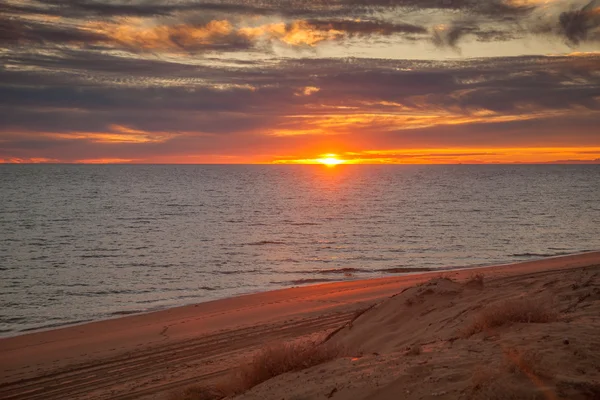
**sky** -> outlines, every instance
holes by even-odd
[[[445,164],[450,163],[600,163],[600,0],[200,0],[2,0],[0,18],[0,163],[316,163],[334,159],[339,163]]]

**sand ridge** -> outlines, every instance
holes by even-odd
[[[304,400],[330,397],[341,400],[454,399],[600,399],[600,264],[571,271],[545,271],[514,277],[490,278],[471,284],[442,277],[412,288],[377,305],[357,318],[331,337],[330,342],[349,350],[348,356],[302,371],[273,378],[242,395],[238,399],[253,400],[268,398]],[[488,317],[480,332],[469,330],[482,314]],[[503,309],[509,315],[527,322],[502,321]],[[489,309],[493,310],[492,314],[484,314]]]

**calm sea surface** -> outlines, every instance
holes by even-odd
[[[0,165],[0,337],[28,331],[205,301],[239,294],[310,283],[387,276],[417,269],[431,269],[505,263],[600,249],[600,166],[340,166],[333,168],[317,166],[130,166]]]

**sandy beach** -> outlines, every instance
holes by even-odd
[[[475,365],[467,360],[453,361],[449,358],[436,357],[438,365],[425,357],[429,352],[443,351],[450,340],[469,357],[480,358],[493,350],[478,348],[472,338],[454,339],[459,325],[486,304],[504,299],[533,295],[552,295],[561,314],[560,322],[566,324],[564,315],[571,313],[571,327],[579,317],[583,327],[581,332],[561,327],[557,337],[587,336],[591,347],[600,329],[597,310],[600,295],[597,284],[600,271],[600,251],[507,265],[308,286],[248,295],[162,311],[29,334],[0,340],[0,399],[163,399],[170,392],[190,385],[226,379],[232,370],[248,361],[254,353],[266,344],[302,338],[320,338],[347,324],[333,339],[349,348],[354,347],[364,371],[370,371],[371,379],[353,379],[354,386],[348,384],[348,368],[354,368],[352,358],[346,357],[327,364],[324,368],[309,369],[304,376],[312,385],[295,388],[293,373],[276,378],[278,387],[288,387],[283,393],[269,381],[251,390],[242,398],[327,398],[326,393],[333,392],[336,398],[392,398],[390,393],[407,388],[407,398],[452,398],[453,385],[447,384],[440,389],[425,388],[422,393],[412,389],[407,375],[389,372],[390,366],[406,348],[418,341],[423,353],[411,366],[414,379],[425,379],[441,363]],[[449,284],[437,282],[431,290],[443,293],[435,302],[416,303],[425,314],[403,321],[402,328],[392,324],[376,325],[383,320],[389,320],[390,307],[397,313],[399,306],[386,305],[394,295],[439,277],[447,278]],[[582,375],[581,381],[598,383],[599,365],[595,364],[599,347],[588,349],[592,364]],[[485,276],[485,288],[471,290],[463,284],[477,273]],[[451,312],[447,308],[450,303],[461,310],[448,326],[441,318]],[[564,292],[576,287],[589,293],[579,302],[579,293],[567,296]],[[359,311],[375,304],[379,305],[349,324]],[[586,304],[585,313],[579,316],[574,310]],[[530,331],[531,337],[543,337],[543,331]],[[385,336],[386,328],[396,339]],[[427,328],[443,325],[445,330]],[[428,315],[426,324],[420,317]]]

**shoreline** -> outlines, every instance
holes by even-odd
[[[143,379],[165,375],[165,371],[151,358],[156,354],[165,354],[159,359],[166,363],[172,357],[183,357],[191,364],[209,353],[228,354],[234,351],[244,353],[270,342],[287,338],[326,332],[337,328],[350,320],[356,312],[437,276],[448,276],[458,281],[465,281],[474,274],[481,273],[488,279],[533,275],[552,271],[557,272],[600,265],[600,250],[573,255],[556,257],[518,263],[411,274],[406,275],[312,285],[244,295],[142,314],[137,314],[0,339],[0,356],[3,360],[0,372],[0,398],[4,391],[17,394],[25,381],[29,390],[36,387],[43,396],[38,398],[74,398],[58,394],[70,387],[77,376],[89,370],[105,370],[114,372],[124,384],[136,380],[123,372],[125,364],[136,363],[130,374],[139,374],[140,368],[147,368]],[[181,387],[188,379],[190,383],[208,367],[212,372],[222,360],[215,364],[196,366],[184,372],[172,373],[178,377],[164,378],[173,387]],[[50,377],[58,382],[61,374],[65,374],[65,381],[56,392],[56,397],[45,391]],[[107,380],[101,390],[113,390],[117,383]],[[174,363],[173,369],[187,368],[185,363]],[[35,399],[31,393],[24,397],[13,397]],[[103,398],[139,398],[111,396]]]
[[[275,287],[271,289],[243,292],[229,296],[221,297],[179,305],[158,306],[145,310],[130,310],[116,311],[107,316],[96,319],[91,318],[86,320],[53,324],[39,328],[35,327],[13,332],[8,332],[4,335],[0,335],[0,341],[27,335],[47,332],[89,324],[161,312],[186,307],[195,306],[207,303],[246,296],[292,289],[349,282],[370,281],[378,279],[386,279],[425,274],[441,274],[456,271],[463,271],[507,266],[552,259],[576,256],[599,252],[600,250],[589,250],[580,252],[566,253],[559,252],[555,255],[550,255],[531,253],[531,259],[513,262],[481,264],[462,266],[454,266],[435,268],[406,268],[406,272],[393,272],[385,273],[381,269],[373,272],[381,272],[381,276],[365,277],[359,277],[348,279],[316,279],[306,278],[307,283],[292,283],[291,285]],[[397,268],[397,271],[401,271],[405,268]],[[396,269],[390,267],[391,271]]]
[[[563,261],[573,258],[579,259],[583,256],[591,256],[597,254],[600,262],[600,250],[588,251],[556,256],[535,258],[531,260],[500,264],[478,265],[458,267],[446,267],[431,269],[423,268],[423,271],[412,271],[400,273],[394,273],[379,277],[339,280],[312,283],[276,288],[270,290],[266,290],[246,292],[231,296],[183,305],[148,310],[139,312],[135,311],[123,311],[123,314],[96,320],[88,320],[49,327],[39,329],[35,328],[25,331],[21,331],[9,336],[0,337],[0,352],[2,348],[1,345],[3,340],[14,339],[24,336],[42,334],[55,331],[93,324],[138,317],[193,307],[195,308],[206,304],[238,299],[248,296],[252,296],[305,288],[309,288],[350,283],[364,283],[368,285],[371,282],[381,280],[391,280],[400,279],[406,277],[414,277],[453,273],[453,272],[478,271],[485,272],[486,269],[501,269],[527,265],[532,263],[549,262],[554,260]]]

